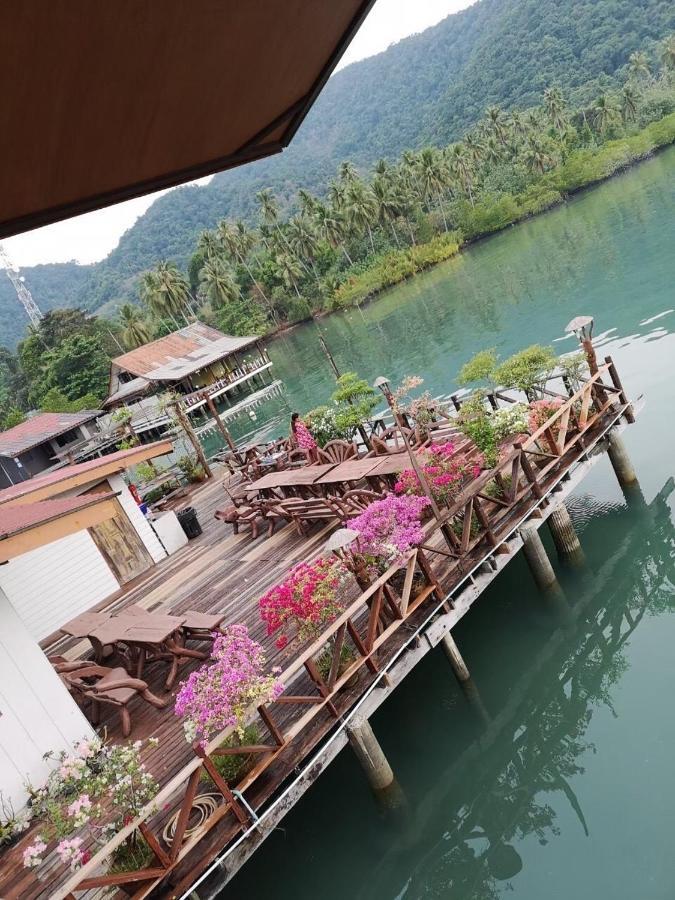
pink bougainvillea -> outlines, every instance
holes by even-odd
[[[197,740],[203,744],[221,731],[232,726],[243,729],[247,711],[252,705],[267,702],[279,696],[283,688],[277,677],[281,670],[275,669],[268,675],[263,674],[265,659],[262,647],[250,638],[245,625],[230,625],[214,641],[212,653],[214,662],[203,666],[191,673],[181,685],[176,698],[175,711],[177,715],[185,717],[184,727],[187,739],[191,741]]]
[[[424,531],[420,521],[421,513],[429,503],[427,496],[401,495],[390,494],[383,499],[373,502],[358,516],[349,521],[349,527],[358,532],[356,547],[359,553],[373,561],[374,567],[383,570],[395,562],[402,565],[406,554],[424,541]]]
[[[433,498],[441,505],[448,505],[467,482],[477,478],[483,469],[484,461],[482,456],[473,457],[470,461],[461,455],[455,455],[455,446],[451,441],[440,444],[431,444],[420,456],[421,467]],[[407,469],[401,473],[395,485],[395,492],[400,495],[422,495],[424,492],[416,472],[412,469]]]
[[[282,631],[275,643],[282,649],[296,636],[303,640],[320,633],[321,629],[335,619],[344,607],[343,586],[347,576],[347,571],[342,562],[336,558],[324,557],[311,562],[302,562],[292,568],[284,581],[267,592],[259,601],[259,612],[269,635]]]

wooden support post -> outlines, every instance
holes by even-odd
[[[548,525],[560,559],[575,566],[583,566],[585,562],[585,556],[567,508],[563,503],[559,503],[552,511],[548,519]]]
[[[556,576],[536,527],[532,523],[526,522],[520,529],[520,534],[523,541],[523,551],[536,583],[541,590],[546,590],[557,584]]]
[[[207,392],[205,398],[210,412],[221,434],[232,452],[237,454],[237,447],[230,434],[219,415],[213,399]]]
[[[609,367],[609,374],[613,384],[619,391],[619,399],[622,404],[628,404],[624,414],[626,421],[630,424],[635,423],[635,416],[632,405],[630,405],[626,395],[615,365],[611,356],[607,356],[604,361]]]
[[[377,792],[387,790],[394,782],[394,775],[391,767],[377,739],[369,722],[366,718],[355,717],[347,727],[348,738],[357,758],[363,769],[373,790]]]
[[[449,632],[441,638],[441,645],[448,659],[457,678],[460,683],[470,680],[470,673],[450,632]]]
[[[608,455],[618,481],[622,488],[627,487],[631,487],[638,484],[638,479],[622,437],[615,431],[611,431],[609,436],[608,449]]]
[[[169,404],[169,408],[173,408],[180,423],[192,445],[199,461],[208,479],[214,476],[208,463],[199,439],[190,423],[187,415],[183,409],[178,399]]]

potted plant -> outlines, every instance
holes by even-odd
[[[462,455],[455,455],[455,446],[451,441],[440,444],[432,444],[421,454],[422,470],[434,500],[440,505],[449,506],[466,485],[479,476],[485,464],[485,460],[481,456],[468,459]],[[395,485],[395,493],[400,495],[404,494],[421,496],[425,493],[414,469],[407,469],[401,473]]]

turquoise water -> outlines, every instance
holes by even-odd
[[[640,478],[645,504],[627,505],[604,458],[573,495],[570,505],[588,561],[583,572],[557,569],[574,620],[550,610],[534,587],[524,562],[517,557],[454,632],[491,721],[486,725],[467,702],[440,651],[429,654],[372,719],[407,801],[399,814],[384,814],[377,806],[348,747],[222,893],[222,899],[310,900],[448,898],[452,900],[637,900],[671,900],[675,894],[675,717],[672,712],[675,693],[675,540],[669,479],[675,474],[673,384],[675,372],[675,148],[548,214],[490,239],[364,308],[319,324],[340,366],[368,377],[421,374],[431,391],[449,390],[459,366],[479,348],[494,345],[503,356],[533,341],[571,350],[563,328],[574,314],[594,314],[599,352],[613,355],[629,394],[646,396],[644,410],[625,438]],[[271,344],[276,374],[287,383],[287,399],[265,415],[280,433],[288,409],[306,410],[329,397],[333,381],[312,326],[301,327]]]

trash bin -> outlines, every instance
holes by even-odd
[[[188,539],[194,538],[202,534],[202,529],[198,521],[196,513],[193,507],[188,507],[177,512],[177,517],[180,524]]]

